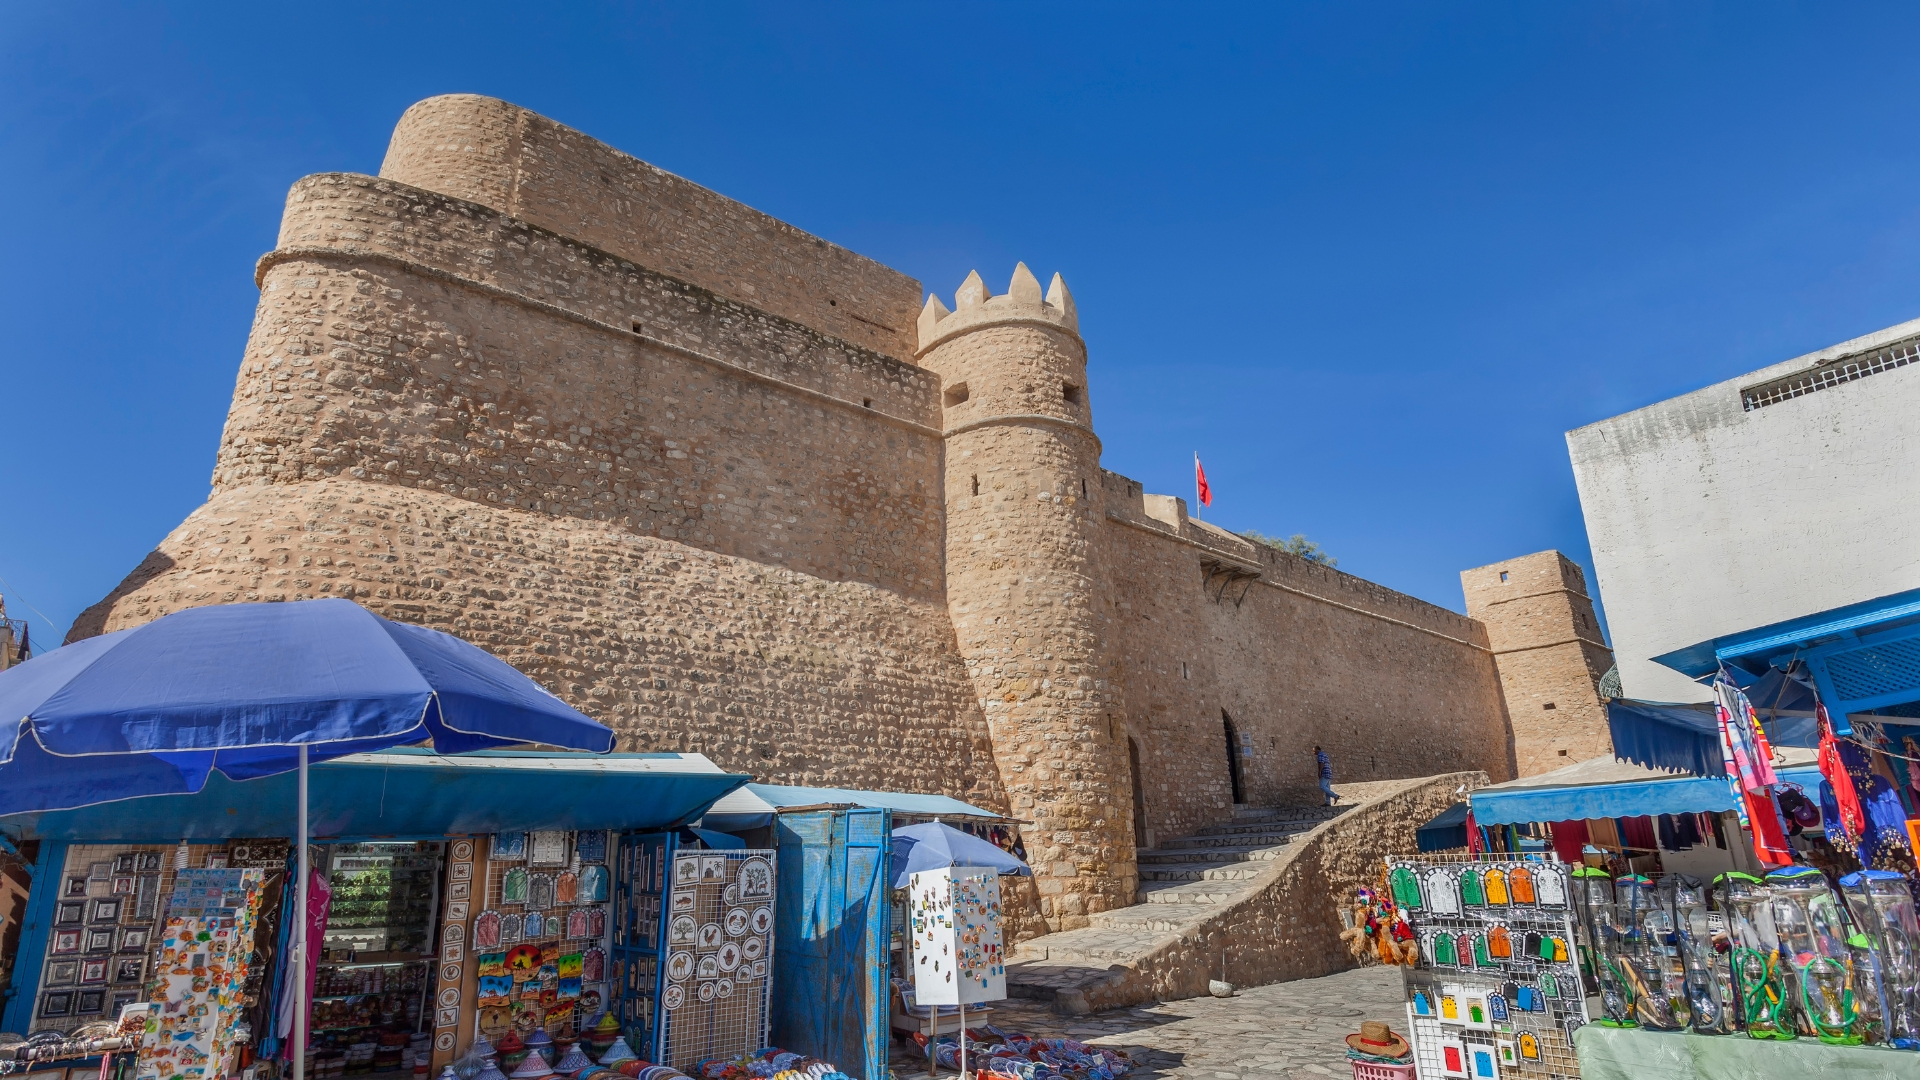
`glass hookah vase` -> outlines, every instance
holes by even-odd
[[[1881,980],[1884,1004],[1881,1011],[1887,1043],[1901,1049],[1920,1049],[1920,920],[1916,919],[1915,905],[1903,875],[1893,871],[1868,869],[1841,877],[1841,889],[1854,922],[1871,944]],[[1863,992],[1856,974],[1856,993]]]
[[[1786,976],[1779,954],[1768,889],[1762,879],[1734,871],[1716,877],[1715,884],[1723,888],[1731,947],[1730,962],[1737,992],[1739,1017],[1750,1037],[1758,1039],[1791,1039],[1797,1036],[1789,1004]]]
[[[1573,871],[1576,895],[1587,924],[1590,962],[1599,988],[1603,1015],[1598,1024],[1616,1027],[1636,1027],[1633,985],[1623,964],[1623,947],[1627,933],[1627,926],[1619,921],[1614,884],[1605,871],[1597,868],[1585,867]]]
[[[1685,971],[1685,992],[1690,1003],[1693,1031],[1702,1034],[1729,1034],[1735,1031],[1730,1005],[1734,1000],[1729,956],[1726,950],[1725,920],[1709,909],[1707,891],[1697,878],[1676,875],[1673,880],[1673,914],[1678,948]]]
[[[1691,1011],[1684,989],[1684,973],[1673,944],[1674,928],[1669,906],[1661,901],[1648,878],[1633,873],[1615,880],[1615,906],[1618,920],[1627,928],[1621,944],[1622,970],[1633,985],[1634,1017],[1645,1027],[1661,1030],[1679,1030],[1687,1026]]]
[[[1824,1043],[1857,1044],[1863,1041],[1851,967],[1852,955],[1848,946],[1845,916],[1823,873],[1810,867],[1790,867],[1770,873],[1767,878],[1780,956],[1787,970],[1789,986],[1802,1034],[1817,1035]]]

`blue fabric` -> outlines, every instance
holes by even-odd
[[[1462,802],[1453,805],[1418,829],[1416,835],[1418,850],[1424,852],[1446,851],[1467,847],[1466,824],[1469,812],[1469,804]]]
[[[390,622],[345,599],[218,605],[177,612],[145,625],[67,646],[0,673],[0,813],[69,808],[131,797],[199,791],[211,770],[238,780],[296,769],[300,744],[310,747],[310,762],[429,740],[444,754],[531,742],[605,753],[613,747],[613,734],[485,651],[442,632]],[[125,759],[135,755],[152,758],[144,767]]]
[[[745,840],[727,833],[701,828],[691,828],[690,831],[701,840],[707,849],[718,850],[743,849],[747,846]]]
[[[952,866],[991,867],[1003,874],[1032,875],[1028,865],[991,843],[938,822],[894,828],[890,872],[894,888],[907,888],[910,874]]]
[[[797,787],[756,783],[747,785],[747,789],[774,807],[800,807],[822,805],[848,805],[925,816],[963,816],[998,818],[998,814],[947,796],[848,789]]]
[[[1667,813],[1721,812],[1735,808],[1736,798],[1725,775],[1717,777],[1690,777],[1572,787],[1556,787],[1502,791],[1483,788],[1469,796],[1475,823],[1483,825],[1525,822],[1545,822],[1604,817],[1634,817]]]
[[[405,747],[383,753],[314,765],[310,774],[309,810],[311,835],[324,838],[386,836],[409,839],[541,829],[675,829],[699,818],[714,801],[747,782],[747,776],[715,772],[703,762],[679,766],[679,754],[579,754],[485,751],[449,758]],[[0,834],[17,841],[147,843],[218,840],[233,837],[236,822],[244,822],[250,836],[293,836],[297,820],[297,774],[287,773],[246,781],[233,781],[215,771],[198,793],[145,797],[135,805],[113,803],[0,817]],[[97,763],[151,760],[133,755],[88,759]]]
[[[1688,704],[1614,699],[1607,706],[1610,730],[1616,758],[1655,769],[1684,772],[1701,777],[1720,776],[1725,772],[1717,715],[1712,704]]]

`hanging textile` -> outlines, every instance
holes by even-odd
[[[1473,816],[1470,811],[1465,818],[1469,854],[1478,854],[1487,850],[1487,843],[1483,832],[1474,820]]]
[[[1561,861],[1577,867],[1582,864],[1584,848],[1588,841],[1589,834],[1585,819],[1551,822],[1552,846]]]
[[[300,998],[311,1006],[318,963],[329,917],[331,896],[330,881],[316,868],[310,868],[308,888],[306,951],[304,971],[297,971],[292,963],[282,963],[284,983],[279,999],[280,1007],[275,1026],[275,1034],[281,1040],[283,1057],[290,1061],[293,1050],[291,1039],[294,1024],[292,979],[304,978],[305,992]],[[309,1022],[307,1038],[310,1045],[314,1034]]]
[[[1771,792],[1763,790],[1742,792],[1754,846],[1755,855],[1763,865],[1771,868],[1788,866],[1794,862],[1792,852],[1787,842],[1778,807]]]
[[[1622,845],[1616,821],[1611,818],[1588,818],[1586,823],[1592,845],[1601,849],[1617,852],[1621,851]]]
[[[1823,779],[1830,786],[1837,810],[1838,824],[1842,834],[1850,840],[1845,846],[1850,849],[1858,847],[1865,833],[1865,821],[1853,781],[1840,754],[1840,744],[1835,736],[1825,707],[1816,700],[1816,716],[1820,733],[1820,742],[1817,760]],[[1834,823],[1830,823],[1828,829],[1831,835]]]
[[[1727,771],[1739,781],[1742,790],[1751,791],[1769,787],[1778,781],[1771,762],[1771,748],[1747,698],[1723,672],[1715,681],[1716,703],[1727,761]]]
[[[1646,816],[1619,818],[1619,834],[1626,847],[1637,849],[1641,852],[1650,852],[1657,849],[1657,839],[1652,819]]]

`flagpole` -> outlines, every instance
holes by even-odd
[[[1201,514],[1202,502],[1200,497],[1199,476],[1200,465],[1196,449],[1194,453],[1194,462],[1195,466],[1194,475],[1195,492],[1194,515],[1197,519]]]

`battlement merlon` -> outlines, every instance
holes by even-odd
[[[1007,293],[997,296],[991,295],[977,271],[972,271],[955,294],[955,308],[950,311],[935,294],[929,293],[918,319],[918,346],[914,354],[921,357],[946,340],[985,325],[1031,322],[1063,330],[1079,339],[1078,311],[1062,276],[1056,272],[1043,298],[1038,281],[1023,261],[1016,266]]]
[[[920,284],[902,273],[653,165],[539,114],[495,98],[465,94],[430,97],[411,106],[397,122],[379,176],[479,204],[738,301],[898,359],[911,360]]]

